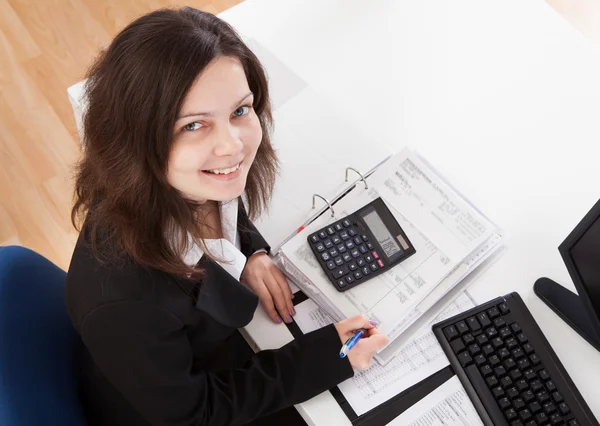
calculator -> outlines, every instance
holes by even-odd
[[[309,245],[328,278],[337,290],[341,292],[346,291],[379,275],[415,254],[416,250],[382,199],[377,198],[357,211],[311,234],[307,238]]]

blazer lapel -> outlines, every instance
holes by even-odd
[[[216,262],[209,260],[205,257],[200,260],[199,265],[206,271],[206,275],[200,286],[196,303],[196,308],[206,313],[217,321],[232,328],[239,328],[248,324],[252,319],[258,303],[258,297],[251,291],[234,278]]]

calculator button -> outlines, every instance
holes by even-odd
[[[354,236],[354,243],[358,245],[362,243],[363,241],[360,236],[356,236],[355,238]]]
[[[339,278],[343,277],[345,275],[349,272],[347,267],[343,266],[334,270],[332,274],[334,278],[338,279]]]
[[[331,258],[331,257],[328,252],[325,252],[321,254],[321,258],[325,261],[329,261]]]
[[[371,250],[375,249],[374,248],[373,244],[369,243],[367,243],[367,247]]]
[[[336,257],[334,260],[335,264],[338,266],[340,266],[344,264],[344,262],[342,258],[340,257]]]
[[[336,223],[338,224],[334,224],[336,225],[334,226],[337,231],[342,231],[343,228],[341,224],[340,223]]]
[[[327,232],[330,236],[335,234],[335,231],[333,227],[328,227],[326,231],[327,231]]]
[[[346,286],[346,283],[344,279],[340,279],[342,280],[338,280],[337,283],[338,287],[342,288]]]
[[[353,230],[355,229],[349,229],[349,231],[348,232],[351,237],[353,237],[357,235],[356,233],[357,232]]]
[[[343,226],[345,227],[349,227],[351,224],[349,220],[346,219],[342,221]]]
[[[366,263],[364,259],[360,259],[357,261],[357,265],[360,267],[362,267],[366,265]]]
[[[348,266],[350,270],[350,271],[354,271],[358,269],[357,263],[353,262],[348,265]]]
[[[368,275],[371,273],[370,268],[365,266],[361,270],[363,274],[363,275],[367,276]]]
[[[311,236],[310,239],[312,243],[317,243],[319,240],[319,236],[315,234]]]
[[[377,271],[379,268],[377,264],[376,263],[372,263],[371,262],[370,267],[372,271]]]
[[[355,279],[357,280],[362,278],[362,273],[359,271],[355,271],[353,274]]]
[[[350,238],[350,236],[349,236],[347,231],[341,231],[339,235],[342,240],[346,240]]]
[[[329,250],[330,255],[333,257],[337,257],[339,253],[336,248],[332,248],[334,249]]]
[[[359,248],[359,251],[364,254],[369,252],[369,251],[365,245],[361,245]]]
[[[361,236],[363,240],[364,241],[366,241],[364,242],[368,241],[368,239],[367,235],[363,235]]]
[[[356,258],[360,256],[360,252],[356,249],[354,249],[350,252],[352,256],[352,257]]]
[[[320,243],[315,246],[315,247],[318,252],[323,252],[325,250],[325,246],[321,243]]]
[[[373,250],[371,254],[372,254],[372,255],[375,260],[379,259],[379,256],[377,252]]]
[[[332,237],[332,242],[336,245],[340,244],[342,240],[341,239],[339,236],[336,235]]]
[[[352,275],[352,274],[345,276],[345,280],[350,284],[354,282],[355,281]]]
[[[370,263],[374,261],[373,257],[370,255],[368,255],[364,257],[365,260]]]
[[[330,239],[326,239],[328,240],[325,240],[323,244],[324,244],[327,249],[331,248],[332,246],[333,248],[333,243]]]
[[[346,253],[345,253],[342,257],[345,262],[350,262],[352,260],[352,256],[350,254]]]
[[[341,253],[345,253],[347,249],[346,248],[344,244],[341,244],[337,246],[338,251]]]
[[[334,261],[328,261],[326,264],[328,269],[331,270],[335,269],[336,267],[336,265]]]
[[[327,238],[327,234],[323,231],[320,231],[318,234],[321,239],[323,239]]]
[[[380,259],[378,260],[377,261],[377,262],[380,268],[383,268],[384,266],[384,264],[382,260]]]
[[[346,243],[346,247],[349,249],[353,249],[355,247],[355,243],[354,245],[353,241],[347,241]]]

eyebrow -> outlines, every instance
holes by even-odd
[[[185,114],[178,117],[177,120],[181,120],[181,119],[193,116],[205,116],[209,117],[214,115],[213,113],[209,112],[190,112]],[[232,109],[237,107],[245,100],[253,94],[254,93],[250,92],[245,95],[236,103],[233,105]]]

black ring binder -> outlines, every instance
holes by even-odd
[[[315,209],[315,197],[318,197],[325,201],[327,204],[332,213],[331,217],[335,217],[335,214],[331,203],[324,197],[318,194],[313,194],[313,200],[312,209]]]
[[[355,168],[348,166],[345,171],[345,182],[348,182],[348,174],[349,170],[351,170],[358,174],[361,178],[365,185],[365,189],[368,189],[368,185],[365,178],[362,173],[355,169]]]

